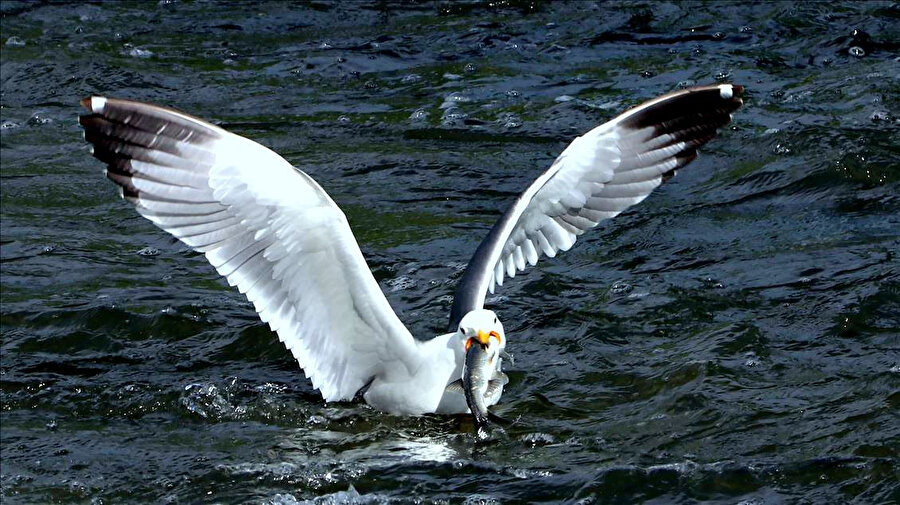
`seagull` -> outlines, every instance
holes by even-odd
[[[251,301],[261,320],[275,332],[326,402],[361,399],[377,410],[396,415],[472,413],[479,422],[499,400],[507,380],[501,369],[508,338],[496,313],[485,308],[485,297],[519,272],[572,247],[581,234],[638,203],[697,156],[697,149],[714,137],[742,104],[743,86],[724,84],[682,89],[645,102],[574,139],[545,172],[520,194],[476,249],[457,286],[449,318],[448,333],[428,339],[415,338],[396,315],[368,267],[344,213],[314,179],[265,146],[189,115],[148,103],[93,95],[80,101],[89,112],[79,119],[94,156],[106,164],[105,173],[141,215],[206,257],[212,267]]]

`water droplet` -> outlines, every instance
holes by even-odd
[[[147,58],[152,57],[154,53],[149,50],[136,47],[132,47],[131,44],[125,44],[122,53],[123,55],[138,58]]]
[[[678,54],[678,50],[675,48],[669,48],[667,51],[667,53],[672,55],[677,54]]]
[[[716,32],[713,34],[713,38],[716,40],[721,40],[725,38],[726,36],[727,35],[723,32]]]
[[[393,292],[401,291],[411,289],[409,288],[415,287],[416,283],[413,279],[403,276],[405,277],[399,277],[387,281],[386,284],[390,287],[390,291]]]
[[[443,102],[440,107],[442,109],[446,109],[450,108],[455,107],[460,103],[466,103],[471,101],[471,99],[463,94],[458,92],[454,92],[449,94],[445,97]]]
[[[56,431],[58,427],[57,421],[55,420],[49,420],[51,421],[47,422],[45,426],[47,430],[52,431]]]
[[[345,115],[342,115],[337,118],[337,122],[341,124],[349,124],[351,121],[349,117]]]
[[[45,117],[39,113],[32,116],[27,122],[27,124],[34,126],[38,125],[42,125],[52,123],[52,119]]]
[[[866,55],[865,50],[861,47],[857,46],[853,46],[848,49],[848,53],[852,56],[859,58],[860,58]]]
[[[742,33],[751,33],[753,32],[753,28],[752,27],[748,25],[744,25],[739,28],[739,32]]]
[[[646,71],[642,71],[640,75],[641,75],[642,78],[650,78],[654,76],[656,74],[655,73],[649,70],[644,70]]]
[[[377,83],[375,81],[369,80],[370,81],[366,81],[364,85],[366,89],[376,89],[379,87]]]
[[[890,116],[888,112],[883,110],[876,110],[870,115],[869,119],[874,122],[886,121],[890,121]]]
[[[791,149],[786,145],[779,143],[773,148],[773,152],[778,155],[785,155],[790,153]]]
[[[401,80],[402,83],[411,83],[420,81],[423,78],[418,74],[416,74],[412,73],[414,74],[409,74],[403,77]]]
[[[724,71],[719,71],[714,77],[715,80],[720,82],[728,80],[731,76],[730,72]]]
[[[507,96],[512,98],[516,98],[520,96],[520,92],[517,90],[513,90],[508,90],[506,93]]]
[[[522,120],[514,114],[507,112],[501,114],[498,118],[498,122],[505,128],[519,128],[522,124]]]
[[[326,50],[327,50],[332,48],[332,45],[327,42],[323,42],[319,45],[319,49]]]
[[[6,40],[5,45],[8,47],[22,47],[26,45],[25,41],[20,38],[15,36],[11,36]]]
[[[688,79],[689,80],[685,80],[678,82],[677,87],[682,89],[694,86],[696,85],[696,81]]]
[[[471,63],[467,63],[464,68],[464,72],[469,73],[473,73],[477,71],[477,66]]]
[[[16,128],[20,126],[19,124],[11,121],[5,121],[1,124],[0,125],[0,129],[4,129],[3,130]]]
[[[429,113],[423,109],[419,109],[415,111],[410,115],[410,120],[415,121],[423,121],[427,120]]]
[[[716,289],[720,289],[724,287],[721,282],[711,277],[705,277],[702,281],[705,286]]]
[[[160,254],[159,250],[153,247],[148,246],[138,251],[137,252],[138,255],[143,256],[149,257],[152,256],[156,256]]]
[[[633,287],[626,282],[622,281],[618,281],[613,284],[610,289],[610,292],[615,295],[619,295],[627,293],[632,291]]]
[[[298,505],[302,503],[295,497],[291,494],[285,494],[277,493],[269,499],[266,503],[273,505]]]
[[[556,439],[551,434],[538,432],[536,433],[530,433],[522,436],[521,440],[531,447],[543,446],[551,444],[556,442]]]
[[[448,107],[444,112],[442,116],[442,124],[446,126],[453,126],[458,125],[464,121],[468,116],[467,114],[463,112],[457,107]]]

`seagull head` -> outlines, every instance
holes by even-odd
[[[464,349],[467,353],[474,345],[486,352],[491,365],[502,350],[504,350],[506,343],[505,333],[502,324],[492,310],[479,309],[468,312],[460,321],[458,333]]]

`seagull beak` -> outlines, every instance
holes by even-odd
[[[481,343],[483,347],[488,345],[489,344],[489,340],[493,332],[489,333],[479,330],[477,333],[477,340]]]

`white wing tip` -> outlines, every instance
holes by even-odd
[[[724,84],[719,86],[719,89],[721,98],[727,100],[733,98],[734,92],[733,85],[729,84]]]
[[[102,113],[105,109],[108,100],[104,97],[98,96],[92,96],[90,97],[84,98],[81,102],[84,107],[88,109],[93,113]]]

